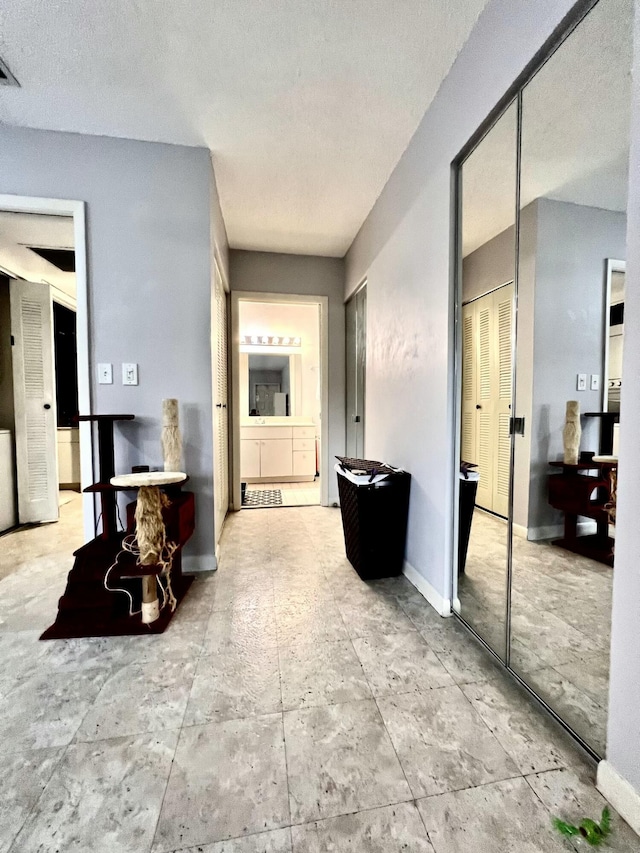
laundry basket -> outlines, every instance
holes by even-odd
[[[372,579],[395,576],[402,573],[405,549],[411,475],[406,472],[376,461],[337,457],[339,461],[335,467],[338,477],[338,486],[347,557],[362,579]]]

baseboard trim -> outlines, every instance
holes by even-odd
[[[216,556],[201,557],[199,556],[183,556],[182,569],[185,574],[193,574],[203,572],[208,572],[217,570],[219,562]]]
[[[403,574],[423,596],[432,607],[442,616],[446,617],[451,616],[451,601],[442,597],[437,591],[411,564],[405,561],[403,567]]]
[[[535,541],[562,538],[564,535],[564,528],[562,524],[528,528],[522,525],[513,523],[513,532],[515,536],[531,541]],[[578,522],[577,529],[578,535],[591,535],[597,531],[597,525],[591,521]]]
[[[598,764],[596,787],[637,834],[640,835],[640,794],[625,778],[621,776],[607,760],[603,760]]]

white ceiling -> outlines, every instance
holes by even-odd
[[[626,211],[627,196],[633,23],[633,0],[602,0],[525,88],[523,100],[521,202],[524,207],[539,196],[616,211]],[[515,155],[516,115],[512,105],[463,165],[463,252],[465,256],[513,224],[515,212]]]
[[[76,294],[76,273],[64,272],[29,249],[28,246],[74,249],[74,226],[72,217],[43,215],[0,211],[0,267],[14,276],[36,282],[46,282],[54,287],[53,297],[69,305],[75,304]]]
[[[487,0],[268,0],[112,0],[108,2],[21,0],[3,0],[0,15],[0,53],[23,87],[0,89],[0,120],[15,125],[210,147],[212,151],[222,206],[231,245],[238,248],[342,256],[369,212],[464,42]]]

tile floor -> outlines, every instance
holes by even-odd
[[[362,583],[344,558],[339,511],[317,507],[237,512],[226,524],[219,572],[199,577],[166,634],[156,637],[37,642],[38,633],[51,621],[79,531],[70,515],[48,530],[23,531],[1,540],[0,561],[14,570],[0,582],[0,756],[0,853],[408,853],[559,853],[577,849],[552,831],[551,815],[573,820],[600,813],[604,802],[593,786],[594,770],[562,732],[512,684],[454,619],[441,619],[404,578]],[[616,814],[610,850],[638,853],[640,841]],[[51,551],[43,553],[41,536],[49,537]]]
[[[544,541],[532,542],[516,536],[513,541],[511,633],[511,665],[531,687],[553,707],[598,754],[605,755],[609,675],[610,617],[612,605],[613,570],[605,565],[554,546]],[[474,518],[465,574],[459,582],[459,596],[463,616],[499,654],[504,654],[506,570],[506,522],[477,509]]]

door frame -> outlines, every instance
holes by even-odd
[[[214,240],[212,245],[211,308],[211,376],[212,404],[215,405],[215,397],[217,380],[215,371],[217,362],[214,346],[214,335],[217,331],[217,319],[214,315],[216,307],[216,276],[219,276],[226,303],[227,356],[226,360],[227,378],[227,400],[229,405],[232,398],[232,391],[230,383],[230,319],[229,302],[230,290],[228,276],[217,244]],[[212,405],[212,445],[213,449],[212,464],[212,481],[214,485],[214,518],[213,522],[215,562],[217,568],[220,560],[220,541],[227,514],[231,507],[232,489],[231,415],[228,410],[227,447],[222,449],[227,455],[227,478],[228,502],[224,520],[218,529],[216,522],[215,496],[216,467],[215,454],[218,453],[215,414],[215,410]]]
[[[345,441],[348,441],[349,414],[347,403],[347,390],[348,384],[346,370],[347,372],[346,329],[346,311],[347,307],[362,291],[366,291],[365,300],[365,346],[363,370],[363,410],[362,414],[363,422],[363,451],[362,456],[365,457],[366,437],[366,367],[367,347],[366,343],[367,323],[367,316],[368,280],[366,275],[344,301],[345,315],[345,427]],[[357,321],[357,309],[356,311],[356,332],[355,336],[356,350],[356,364],[357,362],[357,344],[358,340]],[[357,403],[357,371],[356,369],[356,385],[355,394]]]
[[[231,332],[229,339],[231,370],[231,397],[230,430],[232,448],[231,481],[231,509],[237,511],[242,510],[240,456],[240,377],[239,373],[240,319],[239,302],[252,302],[298,304],[314,304],[319,306],[321,383],[321,464],[320,469],[321,498],[320,502],[322,506],[329,506],[329,371],[329,327],[329,300],[326,296],[231,290]]]
[[[87,261],[86,220],[86,205],[83,201],[0,194],[0,211],[73,217],[74,226],[74,246],[76,273],[76,325],[78,402],[79,412],[92,412],[92,394],[90,376],[89,329],[89,303]],[[79,427],[81,482],[82,490],[94,482],[93,444],[91,426],[89,422],[80,422]],[[94,495],[83,493],[83,522],[85,542],[94,538],[96,526],[96,511]]]

